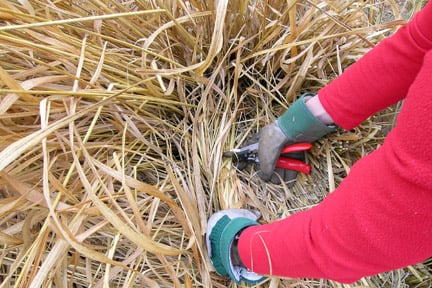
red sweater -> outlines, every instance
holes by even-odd
[[[421,262],[432,255],[432,152],[430,146],[432,136],[432,1],[408,23],[392,36],[383,41],[334,81],[319,91],[319,98],[326,110],[338,125],[346,129],[351,129],[376,112],[405,98],[405,102],[397,120],[396,126],[389,134],[381,147],[355,163],[345,180],[318,205],[311,209],[272,223],[245,229],[239,238],[239,253],[242,261],[250,269],[260,274],[295,278],[300,277],[323,278],[349,283],[363,277]]]

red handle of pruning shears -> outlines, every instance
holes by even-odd
[[[311,166],[308,164],[302,161],[296,159],[280,156],[282,157],[279,157],[276,163],[276,167],[284,169],[293,170],[304,173],[305,174],[309,174],[311,170]],[[312,145],[311,143],[295,143],[297,144],[289,145],[282,149],[281,154],[285,154],[297,152],[304,151],[311,149]]]
[[[309,174],[311,170],[311,166],[308,164],[302,161],[295,159],[284,157],[279,157],[276,163],[276,167],[279,168],[290,170],[294,170],[305,174]]]
[[[283,148],[281,152],[281,154],[285,154],[297,152],[309,150],[312,148],[312,144],[310,143],[296,143],[291,145],[290,145]]]

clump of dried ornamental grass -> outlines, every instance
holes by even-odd
[[[0,244],[0,278],[4,287],[227,287],[230,282],[212,272],[203,240],[207,217],[216,210],[232,207],[245,207],[260,210],[265,221],[271,221],[315,205],[340,182],[356,159],[380,145],[385,128],[391,127],[397,109],[389,110],[349,133],[341,131],[318,142],[308,157],[314,171],[310,176],[301,175],[293,188],[265,184],[251,171],[238,171],[221,155],[224,150],[238,146],[281,113],[304,91],[314,92],[327,83],[384,37],[392,33],[421,6],[419,1],[186,1],[99,1],[21,1],[3,0],[0,4]],[[365,279],[348,287],[401,287],[405,285],[431,285],[430,265],[425,264]],[[334,282],[275,278],[262,285],[270,287],[342,287]]]

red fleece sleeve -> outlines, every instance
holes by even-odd
[[[391,37],[385,39],[337,78],[318,92],[319,98],[323,106],[337,124],[341,127],[348,130],[356,126],[373,114],[399,101],[405,97],[409,88],[421,66],[425,53],[432,48],[432,2],[429,2],[422,11],[416,14],[412,21],[400,29]]]
[[[411,22],[390,39],[379,45],[327,87],[319,92],[321,102],[338,125],[348,129],[355,126],[371,114],[407,96],[395,127],[379,149],[358,161],[338,188],[321,203],[313,208],[269,224],[247,228],[240,235],[238,249],[241,260],[251,270],[261,274],[295,278],[299,277],[324,278],[349,283],[363,277],[421,262],[432,255],[432,152],[429,145],[432,141],[432,62],[432,3],[429,3]]]
[[[432,153],[429,145],[432,141],[432,88],[432,50],[425,56],[423,66],[409,90],[407,97],[394,129],[390,133],[381,147],[374,152],[358,161],[338,188],[321,203],[310,210],[298,213],[277,222],[245,229],[240,236],[238,249],[242,262],[250,269],[260,274],[281,276],[295,278],[299,277],[324,278],[349,283],[363,277],[421,262],[432,255]]]

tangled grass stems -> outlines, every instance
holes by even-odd
[[[292,188],[262,183],[253,170],[238,171],[222,154],[224,150],[240,146],[262,127],[281,113],[304,91],[314,92],[330,81],[382,39],[393,32],[421,6],[421,1],[248,1],[123,1],[117,0],[17,1],[5,0],[0,3],[0,244],[0,269],[1,287],[229,287],[232,283],[214,273],[208,259],[203,237],[207,219],[213,211],[231,207],[246,207],[261,211],[264,221],[271,221],[317,205],[347,174],[353,162],[381,144],[387,130],[391,129],[398,106],[370,119],[352,131],[340,131],[316,143],[307,159],[314,169],[310,176],[301,175]],[[392,287],[429,285],[431,280],[430,262],[367,278],[347,287]],[[321,280],[272,278],[263,287],[343,287],[337,283]]]

